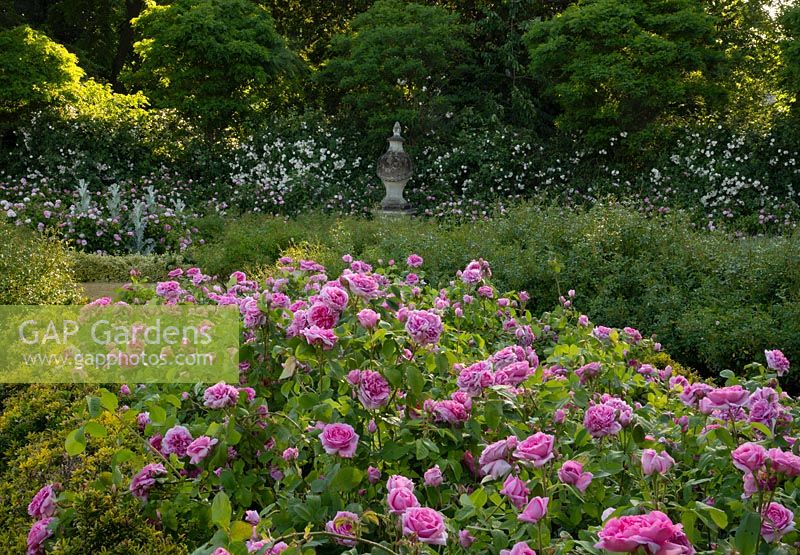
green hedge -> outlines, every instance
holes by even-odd
[[[166,275],[169,269],[181,264],[182,258],[178,255],[171,254],[159,255],[144,255],[134,254],[122,256],[109,256],[77,251],[72,253],[77,282],[121,282],[130,281],[130,271],[136,268],[140,275],[150,281],[162,280]]]
[[[505,215],[488,222],[449,226],[421,220],[367,220],[311,215],[288,221],[254,216],[224,224],[216,220],[208,224],[217,238],[191,252],[192,261],[208,272],[224,276],[237,269],[254,270],[270,264],[288,247],[309,244],[321,263],[340,269],[341,255],[347,252],[370,261],[394,259],[401,263],[411,251],[424,256],[426,278],[433,283],[449,279],[472,258],[483,257],[491,262],[496,282],[501,288],[529,290],[534,311],[547,310],[566,289],[574,288],[578,294],[576,304],[596,322],[612,326],[632,325],[647,334],[655,333],[667,351],[681,363],[710,375],[763,358],[763,348],[779,348],[800,365],[800,234],[771,237],[734,238],[725,234],[694,229],[679,213],[652,219],[620,206],[597,206],[584,212],[524,204]]]
[[[78,302],[82,299],[82,292],[76,283],[73,266],[69,251],[64,243],[51,236],[43,235],[29,229],[16,228],[0,220],[0,304],[70,304]]]

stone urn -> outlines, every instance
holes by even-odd
[[[377,161],[377,175],[383,183],[386,191],[386,195],[381,202],[381,210],[388,212],[400,212],[405,213],[410,212],[411,206],[403,197],[403,190],[413,174],[413,165],[410,157],[403,149],[404,139],[400,136],[401,127],[398,121],[394,126],[393,135],[388,138],[389,148]]]

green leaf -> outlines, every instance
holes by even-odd
[[[102,412],[102,406],[98,397],[91,396],[87,396],[86,399],[89,413],[90,417],[95,418],[99,416]]]
[[[290,356],[282,365],[283,370],[280,376],[279,375],[279,380],[287,379],[292,377],[295,371],[297,364],[297,359]]]
[[[409,387],[415,398],[419,398],[423,390],[425,381],[421,372],[416,367],[412,366],[408,368],[406,375]]]
[[[212,503],[211,510],[211,519],[214,524],[223,529],[227,530],[229,527],[232,513],[232,509],[230,501],[224,490],[216,494]]]
[[[469,497],[472,504],[475,508],[481,508],[485,505],[488,500],[488,496],[484,488],[480,488],[471,493]]]
[[[65,448],[68,455],[75,456],[83,452],[86,447],[86,442],[84,428],[81,427],[69,433],[65,441]]]
[[[94,437],[98,438],[107,437],[107,429],[101,424],[97,422],[93,421],[89,421],[84,425],[84,429],[86,433]]]
[[[110,412],[114,412],[118,407],[119,403],[116,395],[105,389],[100,389],[100,402],[101,406]]]
[[[701,502],[696,502],[695,504],[698,509],[707,513],[711,519],[719,528],[724,529],[728,526],[728,518],[726,513],[720,509]]]
[[[232,523],[230,533],[230,539],[233,541],[243,541],[248,539],[252,534],[252,525],[242,521],[236,521]]]
[[[166,421],[167,417],[166,410],[162,407],[158,405],[151,405],[149,408],[149,417],[152,423],[157,425],[162,424]]]
[[[758,513],[747,511],[743,516],[739,526],[736,532],[734,542],[740,555],[755,555],[755,551],[761,525],[761,519]]]

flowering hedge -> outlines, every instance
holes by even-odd
[[[661,345],[632,328],[616,329],[594,324],[576,309],[575,291],[566,292],[555,310],[537,317],[526,310],[526,292],[502,294],[491,285],[491,269],[485,261],[473,261],[441,290],[426,284],[423,259],[413,254],[403,263],[377,268],[345,256],[349,268],[333,281],[316,261],[281,259],[273,276],[261,285],[237,271],[224,287],[196,268],[172,271],[170,281],[157,284],[155,302],[236,304],[243,321],[239,384],[180,386],[122,386],[117,394],[106,390],[87,399],[87,422],[67,436],[66,451],[76,457],[87,447],[87,437],[106,434],[102,420],[112,415],[142,438],[140,453],[123,447],[114,457],[114,467],[93,485],[133,496],[156,525],[188,542],[196,554],[293,553],[450,553],[553,554],[618,552],[655,554],[730,553],[791,553],[798,538],[793,525],[800,473],[794,422],[798,405],[780,390],[779,381],[791,365],[777,349],[766,352],[765,364],[749,364],[739,375],[723,372],[724,386],[689,382],[685,377],[645,363]],[[70,523],[75,514],[71,493],[48,483],[27,507],[34,523],[29,536],[29,554],[37,554],[71,534]]]

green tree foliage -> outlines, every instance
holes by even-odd
[[[691,0],[586,0],[568,8],[552,20],[533,22],[526,37],[529,42],[532,72],[543,80],[545,93],[554,99],[563,111],[557,118],[557,124],[567,132],[585,132],[589,140],[604,140],[618,132],[640,133],[653,124],[675,118],[695,115],[724,98],[722,92],[712,79],[722,56],[716,44],[714,19],[703,12],[700,4]]]
[[[781,15],[780,20],[781,27],[785,35],[785,39],[781,43],[781,48],[783,59],[783,65],[782,80],[784,87],[790,95],[794,96],[794,107],[795,111],[800,112],[800,5],[796,5],[795,7],[788,9]]]
[[[474,69],[474,55],[466,39],[467,30],[459,21],[458,15],[436,6],[428,6],[396,0],[379,0],[367,11],[352,19],[350,32],[336,37],[333,46],[334,55],[322,70],[322,79],[330,81],[339,91],[338,106],[347,121],[366,131],[369,137],[386,136],[395,120],[401,121],[411,138],[423,132],[433,130],[466,103],[471,92],[467,77]]]
[[[728,113],[737,126],[761,129],[768,125],[776,110],[772,102],[764,102],[768,95],[778,95],[778,73],[780,66],[780,48],[778,38],[778,25],[769,13],[763,0],[711,0],[706,5],[706,10],[716,18],[717,35],[726,59],[719,83],[729,92]]]
[[[199,125],[209,134],[240,124],[259,111],[274,105],[283,82],[298,66],[297,58],[286,48],[284,39],[279,35],[267,10],[246,0],[179,0],[167,6],[151,6],[133,21],[140,40],[133,46],[141,61],[135,64],[129,78],[131,82],[141,87],[155,106],[176,108]]]
[[[77,64],[77,58],[58,43],[53,42],[45,35],[26,26],[20,26],[0,33],[0,69],[0,124],[16,121],[22,114],[74,97],[79,87],[84,72]]]

